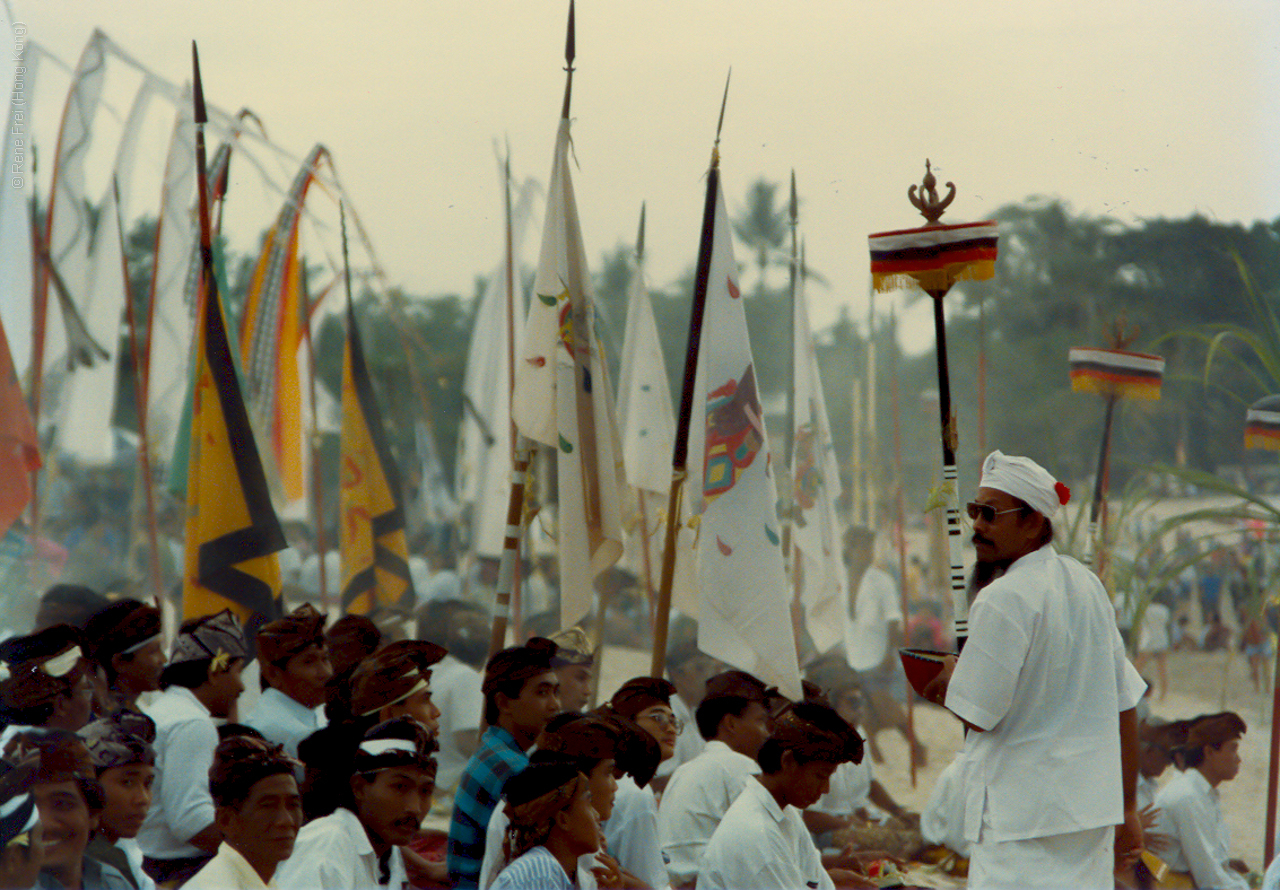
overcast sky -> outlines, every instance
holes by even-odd
[[[1033,194],[1061,195],[1076,210],[1132,223],[1141,218],[1201,213],[1220,221],[1250,221],[1280,216],[1280,5],[1272,0],[1167,0],[1157,3],[1105,0],[943,3],[896,0],[810,0],[790,4],[749,0],[580,0],[577,9],[577,66],[573,97],[576,188],[590,260],[634,238],[640,203],[647,200],[649,275],[656,286],[673,281],[695,258],[706,166],[727,71],[734,69],[721,146],[723,181],[732,213],[741,208],[748,185],[760,175],[782,183],[796,170],[809,263],[830,278],[831,289],[813,293],[815,323],[830,323],[843,305],[864,313],[868,286],[867,233],[917,224],[904,193],[931,157],[941,181],[954,180],[960,192],[947,219],[974,220]],[[414,293],[471,292],[474,276],[491,268],[501,249],[501,199],[492,142],[509,139],[516,177],[548,177],[563,88],[564,1],[506,0],[361,2],[229,0],[202,4],[154,0],[10,0],[30,37],[73,66],[93,27],[100,27],[147,66],[175,82],[189,78],[189,41],[199,40],[207,98],[228,111],[247,105],[260,115],[272,139],[300,158],[316,141],[327,145],[392,282]],[[245,246],[270,222],[280,201],[249,165],[239,165],[228,208]],[[36,87],[36,137],[55,125],[68,77],[48,69]],[[158,171],[173,110],[164,107],[139,161]],[[107,91],[126,110],[129,78],[111,74]],[[140,177],[132,214],[154,211]],[[268,167],[282,185],[294,171],[274,159]],[[316,213],[333,217],[333,205],[317,193]]]

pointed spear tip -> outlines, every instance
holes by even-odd
[[[645,234],[645,227],[646,205],[642,201],[636,246],[637,261],[641,260],[644,254]]]
[[[194,121],[198,126],[207,123],[207,112],[204,99],[197,44],[195,40],[192,40],[193,77]]]
[[[719,161],[719,154],[718,150],[727,102],[727,99],[732,72],[732,68],[730,67],[727,74],[722,103],[718,120],[711,164],[711,169],[717,169]]]
[[[571,67],[576,57],[575,36],[575,21],[574,0],[570,0],[565,53],[566,62]]]
[[[798,219],[798,204],[795,173],[794,168],[791,170],[790,191],[790,206],[789,204],[791,222],[794,227]]]

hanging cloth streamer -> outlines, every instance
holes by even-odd
[[[1093,393],[1109,397],[1159,400],[1165,361],[1161,356],[1110,349],[1073,347],[1068,350],[1072,391]]]

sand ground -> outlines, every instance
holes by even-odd
[[[1152,714],[1169,720],[1226,709],[1237,711],[1250,727],[1240,746],[1243,763],[1237,778],[1220,786],[1222,807],[1231,831],[1233,855],[1242,859],[1253,869],[1262,871],[1271,709],[1271,694],[1253,691],[1246,659],[1238,652],[1171,652],[1168,660],[1169,688],[1162,701],[1154,689],[1150,698]],[[916,812],[924,805],[936,778],[961,748],[962,736],[959,722],[946,711],[926,703],[912,708],[917,737],[928,747],[929,765],[917,771],[914,787],[911,781],[906,743],[898,734],[882,733],[879,740],[886,762],[874,766],[876,776],[901,804]],[[601,701],[629,678],[648,673],[648,653],[632,649],[609,647],[602,664]],[[1161,777],[1161,784],[1173,776],[1172,768]],[[1154,665],[1147,668],[1148,679],[1154,679]]]

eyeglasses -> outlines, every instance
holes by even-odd
[[[966,506],[967,515],[971,521],[976,521],[980,518],[985,522],[990,523],[994,521],[996,517],[1008,513],[1020,511],[1021,507],[1017,507],[1004,510],[996,510],[995,507],[989,504],[982,504],[974,502],[969,502]]]
[[[661,728],[673,727],[678,736],[684,729],[684,724],[682,720],[671,713],[663,711],[655,711],[649,713],[637,715],[639,719],[647,719],[651,720]]]

